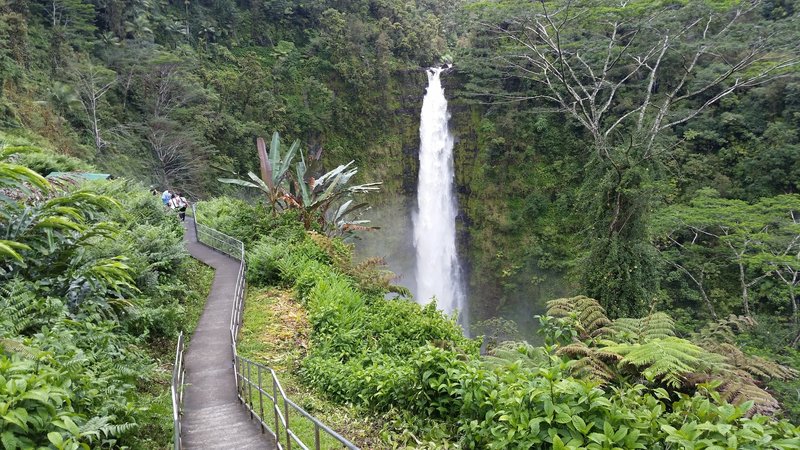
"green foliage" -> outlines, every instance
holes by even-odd
[[[15,356],[0,355],[0,433],[0,440],[6,449],[28,448],[44,446],[49,446],[51,442],[58,448],[80,448],[80,443],[85,443],[88,439],[83,438],[80,428],[74,423],[75,413],[70,401],[70,393],[71,381],[64,373],[48,365]]]
[[[683,275],[693,280],[694,286],[710,304],[711,311],[740,312],[747,316],[751,316],[751,309],[758,309],[758,302],[770,301],[769,290],[760,296],[757,288],[771,277],[782,283],[787,283],[789,304],[794,321],[797,314],[797,302],[792,293],[796,280],[794,275],[800,267],[796,256],[800,229],[795,213],[800,207],[800,198],[796,195],[785,195],[761,199],[751,204],[741,200],[723,199],[714,189],[701,189],[688,205],[675,205],[665,210],[657,222],[657,244],[666,250],[664,254],[673,266],[680,269]],[[726,291],[726,298],[740,298],[741,305],[720,303],[706,294],[714,288]],[[706,270],[710,265],[714,270]]]
[[[721,397],[734,404],[753,403],[750,414],[757,413],[769,415],[777,413],[781,407],[776,399],[764,388],[763,383],[772,379],[784,380],[796,378],[799,372],[768,359],[748,354],[737,345],[734,334],[754,326],[753,319],[735,316],[710,324],[700,332],[692,336],[692,342],[676,337],[675,324],[670,316],[662,312],[655,312],[641,319],[620,318],[608,323],[598,302],[585,296],[549,301],[548,314],[557,317],[557,323],[546,322],[545,332],[552,335],[551,341],[564,343],[556,346],[555,353],[572,359],[570,369],[577,376],[588,378],[602,384],[617,384],[622,380],[644,380],[660,383],[672,389],[689,391],[701,383],[716,381]],[[595,326],[591,334],[586,333],[586,317],[593,323],[608,324],[600,328]]]
[[[288,183],[287,177],[301,143],[296,140],[282,155],[280,137],[278,132],[274,132],[270,145],[269,155],[267,153],[263,138],[257,138],[257,147],[261,170],[260,177],[252,172],[247,173],[252,182],[244,180],[221,178],[220,182],[258,189],[265,195],[268,204],[273,213],[277,213],[279,208],[286,208],[284,201],[286,188],[284,185]]]
[[[20,154],[19,163],[44,176],[48,175],[52,172],[85,172],[91,170],[91,166],[82,160],[64,155],[42,152],[31,152]]]
[[[159,369],[155,358],[172,352],[170,340],[198,315],[187,302],[196,300],[194,283],[204,278],[187,270],[180,225],[144,187],[125,180],[77,185],[53,186],[30,169],[3,161],[1,169],[5,199],[0,205],[0,236],[15,253],[0,256],[0,437],[4,448],[102,448],[111,447],[150,448],[163,446],[170,440],[170,409],[161,407],[158,399],[167,397],[158,386],[164,386],[165,374]]]
[[[335,269],[349,261],[348,249],[314,234],[289,246],[266,238],[257,244],[275,277],[276,269],[282,284],[294,285],[298,298],[305,304],[312,329],[310,351],[301,364],[301,377],[336,401],[363,406],[375,412],[388,412],[396,418],[393,426],[411,432],[417,442],[428,440],[443,448],[443,439],[456,440],[464,448],[527,448],[552,445],[567,448],[666,448],[665,443],[696,439],[707,445],[729,445],[730,441],[754,448],[772,438],[776,448],[791,448],[800,430],[785,422],[770,422],[760,415],[750,419],[752,401],[766,392],[740,390],[742,397],[729,396],[725,386],[697,384],[696,374],[723,374],[722,357],[675,335],[673,320],[664,313],[654,313],[645,318],[609,320],[598,302],[585,296],[550,301],[552,317],[543,318],[547,344],[543,347],[509,343],[497,347],[489,358],[477,357],[477,342],[464,339],[455,324],[430,305],[423,308],[403,300],[388,300],[362,292],[352,278]],[[590,359],[601,365],[606,377],[593,377]],[[258,262],[252,261],[249,270],[259,272]],[[726,398],[741,404],[737,406],[724,402]]]
[[[198,202],[196,207],[199,220],[211,227],[245,242],[256,242],[262,237],[268,235],[291,242],[302,239],[303,233],[302,228],[297,226],[297,216],[287,212],[276,217],[271,215],[263,205],[248,203],[244,201],[227,197],[217,197],[208,201]]]

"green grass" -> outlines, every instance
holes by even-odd
[[[247,297],[243,324],[237,348],[240,355],[272,368],[278,375],[280,383],[291,400],[323,423],[361,448],[374,449],[388,447],[380,438],[380,421],[366,416],[356,408],[333,404],[317,393],[304,386],[297,372],[306,351],[310,329],[304,309],[292,299],[291,291],[270,289],[250,291]],[[314,427],[312,422],[290,408],[289,417],[289,427],[310,448],[314,448]],[[264,421],[274,430],[273,403],[263,395]],[[321,431],[321,449],[335,449],[344,448],[336,440]],[[265,392],[272,393],[272,384],[268,372],[261,372]],[[260,410],[259,396],[256,389],[249,391],[253,404]],[[285,444],[285,431],[281,425],[281,437]],[[285,404],[279,400],[279,408],[283,413]],[[252,376],[257,378],[254,370]]]

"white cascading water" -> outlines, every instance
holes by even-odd
[[[427,303],[436,296],[438,308],[449,314],[459,311],[461,324],[466,322],[466,308],[456,247],[456,233],[455,222],[457,209],[453,191],[454,170],[452,153],[453,139],[448,126],[449,114],[440,76],[444,68],[432,68],[427,70],[428,86],[422,107],[420,125],[419,175],[417,197],[417,210],[414,216],[414,241],[416,253],[416,297],[420,302]]]

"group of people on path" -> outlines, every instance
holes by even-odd
[[[161,198],[164,205],[174,211],[176,210],[178,211],[178,215],[181,221],[185,221],[186,211],[189,203],[183,195],[179,192],[174,193],[168,189],[162,193]]]

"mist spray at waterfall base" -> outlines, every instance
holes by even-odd
[[[418,302],[427,303],[435,296],[439,308],[448,314],[459,312],[459,321],[466,330],[468,323],[466,299],[457,252],[455,223],[457,208],[454,192],[453,144],[454,140],[448,125],[450,116],[440,77],[445,68],[432,68],[427,70],[428,87],[423,101],[420,122],[419,174],[417,194],[417,207],[413,216],[416,263],[415,279],[416,285],[415,296]]]

